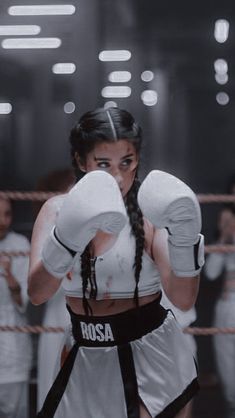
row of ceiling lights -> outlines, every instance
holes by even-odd
[[[76,9],[75,5],[69,4],[63,4],[59,5],[24,5],[12,6],[8,8],[8,14],[13,17],[20,16],[37,16],[60,15],[71,15],[75,13]],[[56,37],[46,37],[26,38],[22,38],[18,37],[16,38],[7,38],[2,40],[1,44],[2,48],[7,49],[22,49],[35,48],[39,49],[44,48],[57,48],[61,46],[61,39]],[[3,35],[7,36],[14,35],[12,36],[38,35],[41,31],[41,27],[37,25],[2,25],[0,28],[0,35],[3,36]]]
[[[226,60],[221,58],[218,58],[214,63],[215,79],[217,83],[221,85],[225,85],[228,81],[228,64]],[[217,42],[221,43],[221,44],[225,43],[228,39],[229,33],[229,22],[225,19],[219,19],[215,21],[214,30],[214,36]],[[229,102],[229,96],[225,91],[221,91],[216,94],[216,100],[218,104],[223,105],[227,105]]]
[[[7,11],[10,16],[34,16],[71,15],[75,13],[76,8],[73,4],[63,4],[59,5],[21,5],[9,7]],[[4,49],[30,49],[35,48],[39,49],[44,48],[57,48],[61,46],[61,39],[54,37],[50,37],[22,38],[18,37],[16,38],[7,38],[2,40],[1,45]],[[40,34],[42,28],[38,25],[0,25],[0,36],[32,36]],[[57,63],[52,66],[52,72],[56,74],[73,74],[76,70],[76,65],[73,63]],[[8,114],[12,112],[12,104],[7,102],[5,103],[0,103],[0,114]],[[75,110],[75,106],[73,102],[67,102],[64,106],[64,113],[71,113]]]
[[[117,106],[117,103],[112,99],[122,99],[130,97],[132,91],[130,86],[126,85],[113,85],[116,83],[128,83],[131,79],[131,72],[123,70],[113,71],[108,75],[108,81],[113,84],[103,87],[101,91],[101,96],[107,99],[111,99],[104,104],[105,108]],[[99,60],[103,62],[115,62],[126,61],[130,60],[132,55],[130,51],[126,50],[104,50],[99,53]],[[144,105],[149,106],[153,106],[157,103],[158,97],[156,91],[151,89],[145,89],[141,94],[141,99]],[[149,82],[153,80],[154,76],[153,71],[147,70],[141,73],[141,80],[145,82]]]
[[[12,6],[8,8],[8,14],[12,16],[24,16],[63,15],[69,15],[74,14],[76,10],[75,5],[42,5]],[[36,38],[7,38],[2,40],[1,45],[5,49],[48,48],[59,48],[62,41],[58,38],[44,38],[38,37]],[[0,28],[0,35],[14,35],[38,35],[41,31],[41,27],[37,25],[2,25]],[[131,96],[131,88],[128,86],[112,86],[103,87],[101,95],[106,98],[124,98]],[[120,51],[102,51],[99,55],[100,61],[126,61],[130,59],[131,55],[130,51]],[[53,73],[58,74],[71,74],[75,72],[76,67],[74,63],[55,63],[52,68]],[[131,73],[126,71],[116,71],[109,74],[109,79],[110,83],[128,82],[131,78]],[[157,95],[156,91],[148,89],[143,91],[141,95],[141,99],[146,106],[151,106],[157,103]],[[2,103],[0,107],[0,113],[10,113],[13,107],[8,103]],[[141,79],[146,82],[151,81],[154,77],[152,72],[146,71],[141,74]],[[67,102],[64,107],[65,113],[71,113],[75,110],[75,106],[73,102]],[[108,103],[115,105],[114,101]]]
[[[54,15],[71,15],[75,13],[76,6],[69,4],[59,5],[42,5],[12,6],[7,9],[10,16]],[[3,40],[1,44],[3,48],[58,48],[61,44],[60,38],[41,38],[8,38]],[[0,28],[0,35],[36,35],[40,33],[41,29],[39,25],[2,25]],[[128,86],[111,86],[103,87],[101,95],[106,98],[125,98],[131,96],[131,88]],[[99,55],[100,61],[128,61],[131,57],[131,52],[124,50],[102,51]],[[229,22],[224,19],[220,19],[215,22],[214,31],[214,36],[217,42],[222,43],[227,42],[229,31]],[[220,84],[226,84],[228,80],[228,66],[226,61],[222,59],[217,59],[214,64],[216,81]],[[75,72],[76,68],[75,63],[58,63],[53,65],[52,70],[55,74],[71,74]],[[131,74],[126,71],[116,71],[109,74],[109,80],[111,83],[120,82],[128,82],[131,78]],[[151,106],[157,103],[157,91],[148,89],[142,92],[141,99],[145,105]],[[216,95],[216,99],[219,104],[224,105],[229,102],[229,95],[224,92],[220,92]],[[147,82],[152,80],[153,76],[153,72],[147,71],[141,74],[142,80]],[[10,106],[3,107],[2,111],[6,113],[10,111]]]

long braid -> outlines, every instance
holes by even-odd
[[[143,216],[137,202],[137,193],[139,189],[140,185],[140,181],[136,177],[133,184],[133,185],[127,195],[126,204],[132,230],[132,232],[136,239],[136,245],[135,258],[133,266],[135,270],[135,278],[136,284],[134,294],[134,299],[136,303],[137,307],[139,303],[138,292],[138,287],[140,274],[142,267],[142,258],[144,247],[145,240]]]
[[[89,244],[88,244],[81,256],[81,275],[82,279],[83,299],[83,307],[86,315],[92,314],[92,310],[86,297],[86,292],[90,276],[91,276],[91,270],[90,257]]]

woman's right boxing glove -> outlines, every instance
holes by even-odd
[[[99,230],[112,234],[118,234],[124,226],[127,220],[127,216],[125,207],[121,193],[117,183],[113,176],[103,171],[96,170],[85,175],[69,192],[66,196],[60,210],[54,227],[47,239],[43,247],[42,254],[42,262],[48,272],[58,278],[63,278],[71,269],[76,254],[82,254],[85,248]]]

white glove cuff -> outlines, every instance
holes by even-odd
[[[62,279],[70,271],[72,267],[74,262],[74,258],[70,252],[57,240],[54,231],[54,227],[45,243],[43,247],[41,256],[42,262],[45,268],[50,274],[59,279]]]
[[[197,276],[200,272],[203,266],[205,261],[204,254],[204,236],[201,234],[199,234],[199,240],[195,245],[187,247],[183,246],[175,246],[168,240],[169,255],[170,259],[171,267],[175,275],[181,277],[192,277]]]

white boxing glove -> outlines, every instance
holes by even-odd
[[[138,202],[144,216],[150,220],[157,228],[167,228],[169,234],[168,238],[169,254],[172,269],[176,276],[191,277],[198,275],[204,263],[204,242],[203,235],[200,234],[201,228],[201,215],[200,206],[196,196],[192,190],[182,181],[170,174],[159,170],[153,170],[147,176],[140,187],[138,194]]]
[[[70,271],[74,261],[74,255],[82,253],[87,245],[96,234],[98,230],[113,234],[118,234],[124,226],[127,220],[127,216],[125,207],[119,187],[113,176],[103,171],[96,170],[87,174],[79,181],[73,187],[66,196],[58,214],[55,226],[48,237],[43,247],[42,254],[42,262],[49,273],[58,278],[62,278]]]

